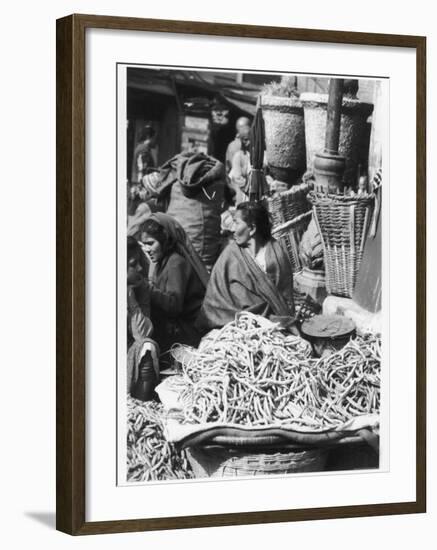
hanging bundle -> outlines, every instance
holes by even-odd
[[[249,201],[259,201],[268,194],[268,187],[263,168],[265,145],[265,137],[264,124],[261,107],[259,105],[251,129],[251,136],[250,155],[252,167],[249,184]]]

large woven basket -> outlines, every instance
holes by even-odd
[[[272,224],[274,228],[285,223],[310,210],[311,209],[311,205],[307,198],[310,188],[308,184],[304,183],[304,184],[297,185],[288,190],[278,194],[268,199],[268,209],[272,220]]]
[[[302,263],[299,254],[299,245],[303,235],[307,228],[312,216],[312,211],[310,210],[274,228],[272,234],[274,238],[282,242],[288,254],[292,267],[293,273],[299,272],[302,268]]]
[[[327,449],[312,448],[308,449],[288,449],[265,451],[247,450],[218,446],[198,446],[187,449],[187,456],[196,477],[226,477],[272,475],[323,471],[327,460]]]
[[[344,195],[333,195],[311,192],[308,197],[313,205],[314,218],[317,224],[322,239],[326,278],[326,288],[329,294],[351,298],[354,290],[361,262],[366,238],[372,216],[374,204],[374,194],[368,194],[348,196]]]
[[[264,122],[265,134],[266,158],[269,165],[278,168],[280,173],[284,174],[303,173],[306,165],[304,113],[301,102],[296,97],[285,97],[262,94],[260,100]]]

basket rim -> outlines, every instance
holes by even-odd
[[[280,107],[284,106],[299,110],[299,111],[303,109],[303,105],[299,97],[291,97],[274,95],[269,93],[262,93],[260,102],[261,108],[268,110],[270,106],[270,108]]]
[[[312,105],[310,104],[318,105],[323,107],[327,107],[329,95],[324,93],[312,92],[304,92],[300,94],[299,98],[302,103],[304,108]],[[360,99],[351,97],[343,96],[342,103],[342,109],[348,109],[361,110],[362,112],[371,114],[374,109],[374,104],[370,102],[362,101]]]
[[[303,221],[312,216],[312,209],[310,209],[302,214],[276,227],[272,230],[272,235],[275,236],[293,227]]]
[[[315,206],[322,205],[347,205],[347,206],[355,204],[363,205],[368,203],[375,199],[375,193],[364,193],[360,195],[347,195],[327,193],[322,193],[314,191],[310,191],[307,196],[309,201]]]
[[[328,455],[326,449],[294,450],[288,450],[280,452],[275,451],[267,453],[259,452],[247,452],[243,451],[231,452],[224,450],[220,453],[215,454],[204,448],[191,448],[188,454],[188,460],[193,465],[192,461],[204,471],[208,477],[226,477],[230,475],[252,476],[256,475],[294,473],[301,471],[321,471],[324,467]]]

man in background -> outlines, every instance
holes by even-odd
[[[141,183],[142,179],[149,171],[155,167],[154,159],[152,153],[152,149],[155,145],[155,131],[151,124],[146,124],[143,128],[140,135],[138,144],[134,152],[134,172],[132,181],[136,183]]]
[[[240,149],[234,153],[231,165],[231,169],[227,176],[230,178],[232,188],[233,188],[236,194],[235,199],[235,206],[242,202],[249,200],[249,179],[251,170],[250,153],[250,128],[247,126],[242,126],[239,133]]]
[[[232,168],[232,163],[235,153],[241,150],[241,134],[242,132],[246,133],[248,128],[250,130],[251,121],[246,117],[240,117],[236,122],[236,136],[234,140],[230,142],[227,148],[226,155],[225,164],[226,172],[228,175]]]

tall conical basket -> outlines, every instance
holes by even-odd
[[[313,212],[323,243],[326,280],[326,289],[329,294],[351,298],[354,290],[363,254],[364,246],[373,212],[374,204],[374,194],[339,195],[310,192],[308,198],[313,206]]]
[[[262,94],[260,98],[265,128],[266,156],[270,171],[274,178],[291,184],[305,171],[306,161],[304,112],[300,101],[296,98]]]

